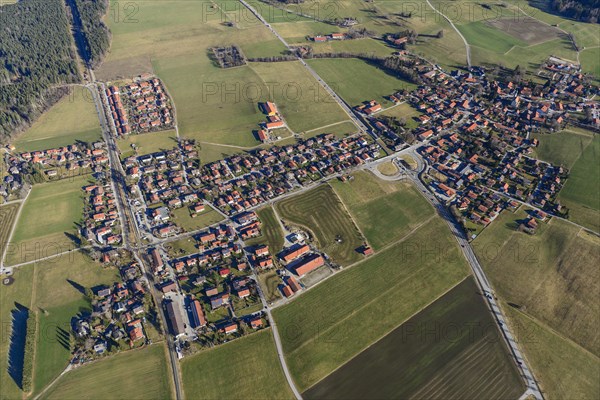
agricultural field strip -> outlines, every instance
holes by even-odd
[[[15,230],[17,221],[24,203],[24,200],[1,206],[1,210],[5,210],[10,208],[9,213],[8,220],[11,223],[3,226],[0,235],[0,247],[2,248],[2,252],[0,260],[0,267],[3,267],[6,254],[8,249],[8,245],[11,240]],[[2,214],[2,220],[5,224],[7,221],[6,216]],[[15,205],[17,208],[16,213],[14,212]]]
[[[343,208],[348,216],[355,226],[366,243],[368,243],[367,238],[354,217],[347,206],[343,201],[342,199],[331,185],[330,185],[328,181],[327,184],[339,200],[342,205]]]
[[[363,352],[376,344],[407,321],[414,317],[441,298],[447,294],[471,276],[468,273],[464,278],[460,280],[426,304],[395,326],[391,328],[377,339],[359,351],[353,356],[317,381],[312,384],[311,387],[316,385],[335,372],[350,362]],[[410,280],[416,274],[411,274],[401,281],[384,291],[381,295],[366,303],[364,303],[364,306],[354,310],[354,311],[325,330],[319,332],[323,334],[330,331],[338,325],[353,316],[365,307],[377,301],[386,293],[395,288],[406,280]],[[319,338],[315,338],[304,342],[292,351],[288,353],[289,355],[294,354],[297,350],[301,349],[304,345],[309,344]],[[415,271],[415,273],[421,271],[424,267]]]
[[[541,320],[527,313],[517,309],[516,311],[522,315],[555,335],[565,341],[574,346],[598,360],[600,361],[600,357],[590,351],[571,339],[565,336],[560,332],[556,330],[552,327],[545,323]]]
[[[394,289],[405,281],[414,278],[415,274],[426,268],[423,267],[410,274],[403,280],[398,282],[375,297],[370,301],[364,304],[328,328],[320,332],[323,334],[331,330],[344,321],[348,319],[365,307],[377,301],[386,293],[393,289]],[[380,253],[391,247],[401,243],[412,236],[414,232],[437,216],[434,215],[424,221],[408,233],[402,238],[395,242],[390,244],[379,250]],[[310,288],[298,294],[298,298],[304,293],[315,287],[336,275],[337,274],[332,274],[318,282]],[[319,338],[314,338],[304,342],[298,346],[288,354],[293,354],[304,346]],[[343,268],[345,270],[360,264],[367,260],[362,260]],[[276,308],[277,306],[271,308]]]

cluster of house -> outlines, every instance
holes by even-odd
[[[374,100],[369,100],[371,101],[367,101],[360,105],[355,107],[355,110],[362,114],[368,116],[382,110],[382,108],[381,104]]]
[[[145,295],[147,290],[143,282],[141,270],[135,262],[119,268],[122,280],[111,285],[92,288],[92,312],[81,314],[72,319],[72,329],[75,339],[75,348],[72,362],[82,363],[91,360],[100,355],[120,348],[123,343],[130,348],[143,345],[148,342],[147,335],[145,331],[146,317],[152,304],[147,304]]]
[[[83,188],[86,194],[84,211],[84,220],[81,230],[81,235],[88,241],[102,246],[107,245],[114,245],[120,243],[122,240],[120,233],[118,212],[116,206],[115,196],[113,192],[110,183],[105,177],[101,179],[97,179],[96,184],[88,185]]]
[[[294,274],[299,278],[301,278],[320,267],[326,265],[326,260],[324,256],[317,252],[313,251],[309,245],[305,243],[297,243],[284,249],[278,254],[278,258],[288,271]],[[302,289],[294,276],[288,275],[283,278],[283,283],[278,287],[285,297],[290,297]]]
[[[472,186],[459,193],[452,203],[463,216],[474,223],[486,226],[490,223],[505,209],[509,209],[513,210],[520,206],[518,202],[506,198],[495,192],[485,188],[475,186]]]
[[[531,132],[560,127],[570,118],[568,108],[569,93],[561,94],[551,87],[531,87],[530,83],[488,81],[484,74],[453,73],[449,76],[437,71],[426,78],[435,81],[435,85],[422,86],[411,94],[410,99],[414,106],[425,112],[421,117],[422,126],[416,129],[415,134],[424,143],[418,150],[429,165],[428,176],[432,180],[431,187],[445,200],[454,201],[466,218],[480,224],[487,225],[503,206],[496,199],[500,196],[529,203],[549,213],[558,215],[566,213],[556,198],[568,174],[565,168],[540,161],[530,156],[538,140],[529,138]],[[479,202],[477,188],[489,189],[488,197]]]
[[[16,174],[24,172],[31,166],[41,167],[45,175],[49,178],[59,178],[65,176],[72,176],[74,172],[78,174],[83,173],[103,170],[104,166],[108,164],[108,158],[104,142],[98,141],[89,145],[84,143],[80,143],[62,147],[29,152],[25,152],[9,157],[9,164],[10,170]]]
[[[338,140],[332,133],[300,141],[293,145],[254,150],[244,154],[234,156],[206,165],[202,168],[200,178],[203,184],[202,195],[224,213],[231,215],[246,211],[267,201],[327,176],[338,174],[381,157],[381,149],[378,144],[369,140],[363,134]]]
[[[133,156],[124,159],[123,164],[128,180],[141,191],[147,206],[161,205],[147,210],[149,221],[156,236],[165,237],[178,233],[180,229],[170,221],[172,209],[187,207],[192,217],[205,211],[205,206],[193,187],[202,185],[199,179],[200,171],[199,166],[198,153],[191,141],[182,141],[179,145],[170,150],[158,152],[137,157]],[[192,178],[192,183],[188,182],[188,177]]]
[[[259,105],[263,111],[267,116],[267,121],[261,124],[261,129],[257,130],[257,135],[259,140],[264,143],[270,140],[271,131],[277,129],[284,128],[286,125],[275,104],[268,101]]]
[[[149,79],[138,79],[133,83],[120,87],[114,86],[110,86],[106,91],[113,120],[117,128],[117,132],[121,135],[128,134],[132,132],[141,133],[166,129],[171,128],[174,124],[170,102],[160,81],[157,77]]]
[[[326,42],[332,40],[344,40],[347,38],[345,33],[332,33],[328,35],[317,35],[313,37],[308,37],[308,40],[316,42]]]

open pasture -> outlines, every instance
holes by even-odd
[[[6,261],[8,265],[31,261],[63,252],[73,248],[76,244],[77,224],[82,220],[84,194],[81,188],[89,182],[85,175],[59,181],[35,185],[24,204],[8,251]]]
[[[101,398],[162,399],[172,397],[170,378],[164,344],[155,344],[148,347],[113,356],[90,365],[84,366],[68,373],[59,379],[55,385],[40,398],[44,399],[86,399],[93,400]]]
[[[398,79],[393,76],[388,74],[379,68],[359,59],[314,59],[307,62],[350,106],[355,106],[360,105],[363,101],[375,100],[384,106],[391,106],[393,103],[385,98],[401,89],[411,90],[416,86],[408,82]]]
[[[398,243],[354,266],[334,275],[289,303],[274,310],[274,317],[278,325],[287,361],[299,389],[304,391],[358,354],[424,308],[467,276],[468,269],[456,243],[441,220],[436,218]]]
[[[262,399],[292,399],[293,395],[286,381],[278,359],[274,341],[270,329],[264,330],[211,349],[202,351],[198,354],[185,358],[181,364],[183,380],[183,387],[187,397],[197,397],[209,399],[239,399],[243,398]]]
[[[369,172],[358,172],[353,175],[354,179],[347,182],[333,181],[331,185],[342,200],[371,245],[377,250],[399,239],[423,222],[434,215],[433,210],[413,185],[409,183],[393,182],[384,181],[377,178]]]
[[[35,121],[33,125],[17,137],[14,143],[17,151],[22,152],[34,151],[71,145],[79,141],[86,142],[92,142],[101,139],[101,130],[96,110],[90,93],[87,88],[77,86],[71,88],[70,93],[66,95]]]
[[[424,398],[432,399],[503,398],[518,398],[525,390],[515,364],[473,279],[464,280],[436,301],[365,350],[304,393],[304,398],[311,399],[334,398]]]
[[[527,214],[522,210],[515,214],[505,211],[473,241],[474,249],[487,275],[498,294],[503,300],[519,306],[528,315],[553,329],[596,355],[600,354],[600,336],[597,327],[600,322],[600,305],[597,300],[600,289],[600,271],[597,267],[599,247],[597,241],[592,241],[576,227],[566,222],[555,219],[547,223],[541,223],[535,235],[516,231],[517,221],[523,219]]]

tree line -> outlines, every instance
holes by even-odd
[[[60,0],[22,0],[14,4],[4,5],[0,14],[0,141],[4,143],[10,139],[11,134],[26,127],[67,92],[67,88],[56,88],[60,85],[80,82],[80,75],[75,61],[76,56],[64,3]]]
[[[108,28],[102,20],[108,9],[108,0],[73,0],[78,12],[83,33],[85,37],[85,42],[87,57],[87,61],[92,68],[100,64],[104,57],[110,46],[110,33]]]
[[[600,0],[552,0],[551,6],[554,11],[566,17],[591,23],[598,23],[600,16]]]

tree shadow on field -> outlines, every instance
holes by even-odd
[[[20,389],[23,389],[23,371],[26,340],[27,324],[30,313],[29,309],[23,305],[16,302],[14,302],[15,308],[11,312],[11,333],[9,346],[8,350],[7,371],[9,375]]]
[[[86,293],[86,288],[78,283],[69,279],[66,279],[67,282],[83,295],[87,294]]]
[[[70,342],[71,336],[70,332],[67,331],[61,327],[57,327],[56,330],[56,338],[59,344],[65,349],[70,351]]]

